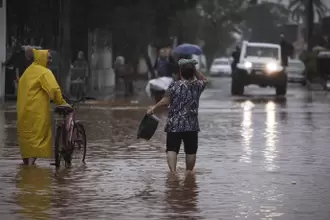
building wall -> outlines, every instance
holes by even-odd
[[[113,58],[112,57],[111,38],[111,34],[109,31],[97,29],[89,33],[89,43],[88,53],[90,64],[90,80],[89,84],[92,91],[98,91],[106,89],[110,90],[114,87],[115,83],[114,76],[114,72],[112,66],[112,62]]]
[[[2,67],[2,63],[6,60],[6,0],[1,0],[0,1],[2,1],[2,6],[0,9],[0,83],[1,81],[0,88],[0,100],[2,101],[4,100],[5,92],[5,74],[4,69],[6,69]]]

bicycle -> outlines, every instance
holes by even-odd
[[[83,150],[81,162],[85,162],[87,143],[87,139],[85,129],[83,125],[78,121],[75,120],[75,116],[76,104],[77,104],[86,100],[86,97],[81,98],[78,100],[71,100],[64,96],[63,96],[67,103],[72,106],[58,106],[55,108],[55,112],[63,117],[60,123],[56,125],[55,144],[55,159],[55,167],[59,168],[61,164],[61,160],[63,159],[66,167],[70,167],[72,160],[72,155],[75,150]],[[62,140],[62,147],[60,145]]]

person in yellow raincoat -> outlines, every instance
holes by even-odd
[[[51,56],[48,50],[37,50],[33,49],[34,62],[27,68],[20,79],[18,84],[17,105],[17,118],[18,140],[23,161],[23,164],[32,166],[37,158],[52,158],[52,138],[51,125],[50,104],[50,100],[54,101],[56,105],[68,105],[62,96],[60,88],[52,72],[47,67],[51,60]]]

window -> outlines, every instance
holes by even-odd
[[[278,48],[270,47],[252,46],[247,46],[246,48],[246,52],[245,57],[251,56],[258,57],[267,57],[272,58],[279,59],[279,52]]]

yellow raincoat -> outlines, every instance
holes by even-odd
[[[52,158],[52,139],[51,126],[50,103],[50,98],[58,105],[66,104],[66,103],[62,96],[60,88],[52,72],[46,68],[48,57],[48,50],[33,50],[34,56],[34,61],[25,71],[19,81],[17,100],[17,118],[18,140],[22,158]]]

